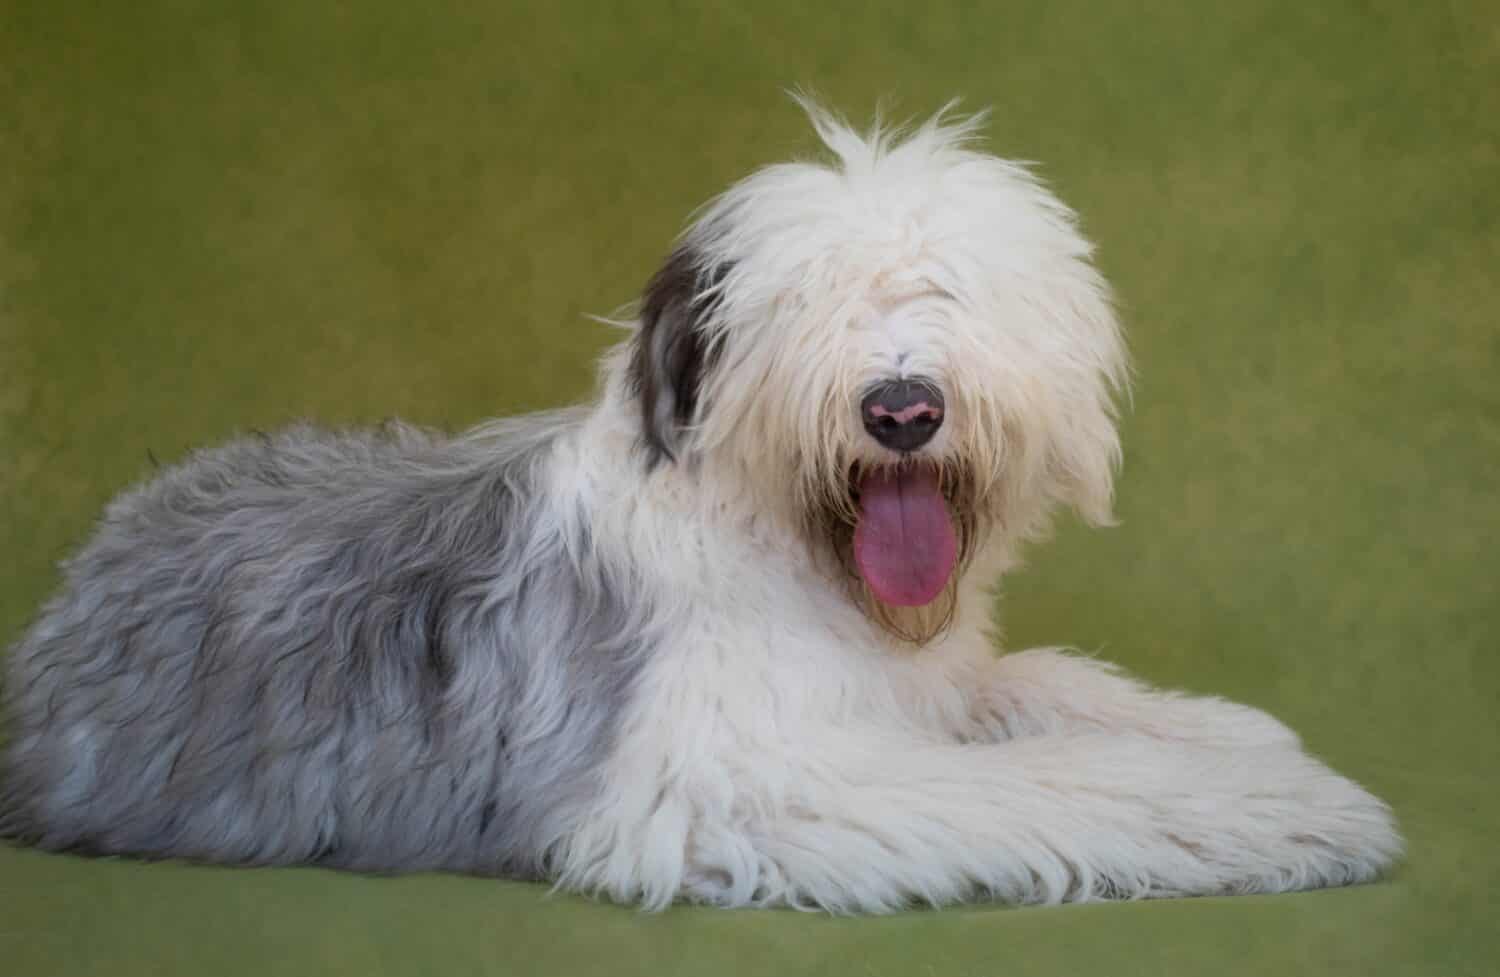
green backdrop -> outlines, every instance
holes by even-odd
[[[58,857],[0,848],[0,972],[7,975],[507,973],[968,975],[1221,973],[1484,974],[1499,971],[1500,569],[1500,14],[1481,0],[1441,2],[866,2],[841,8],[799,0],[690,3],[279,2],[0,0],[0,634],[9,642],[55,581],[53,568],[112,492],[196,444],[303,416],[345,423],[396,414],[446,426],[582,398],[611,330],[586,318],[630,300],[693,207],[751,168],[813,147],[783,87],[806,84],[859,118],[886,97],[895,115],[926,113],[954,94],[994,108],[991,147],[1033,161],[1086,219],[1131,331],[1139,378],[1126,420],[1120,528],[1092,533],[1068,524],[1006,588],[1010,644],[1069,643],[1100,651],[1156,682],[1221,693],[1271,710],[1303,732],[1311,748],[1394,803],[1410,839],[1410,857],[1389,881],[1361,888],[1286,896],[1025,910],[979,907],[868,920],[678,909],[654,917],[510,883],[447,877],[374,879],[309,870],[225,870]]]

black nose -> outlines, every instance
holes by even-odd
[[[865,428],[875,440],[887,448],[902,452],[914,451],[929,442],[942,425],[944,413],[944,398],[934,385],[923,381],[904,380],[883,383],[870,390],[862,401],[862,417]]]

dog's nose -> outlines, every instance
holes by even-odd
[[[935,386],[923,381],[904,380],[883,383],[870,390],[862,400],[862,415],[865,428],[876,441],[886,447],[899,452],[913,452],[930,441],[942,425],[944,414],[944,399]]]

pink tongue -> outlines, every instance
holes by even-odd
[[[894,606],[922,606],[939,597],[953,571],[957,553],[956,538],[945,500],[940,491],[936,471],[925,466],[905,466],[897,470],[881,469],[866,475],[859,484],[861,515],[854,534],[854,555],[861,575],[879,600]]]

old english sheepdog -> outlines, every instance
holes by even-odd
[[[205,450],[114,500],[93,537],[65,566],[65,585],[9,656],[1,831],[42,848],[265,865],[304,863],[367,871],[443,870],[532,879],[657,909],[675,901],[865,912],[979,899],[1027,902],[1276,891],[1368,881],[1394,860],[1402,844],[1386,805],[1306,753],[1286,726],[1248,706],[1154,690],[1093,659],[1050,648],[998,656],[991,640],[992,586],[1061,507],[1106,524],[1119,449],[1114,408],[1127,360],[1108,294],[1072,214],[1025,167],[979,151],[976,120],[943,115],[913,129],[858,131],[809,103],[828,160],[769,166],[707,205],[644,291],[627,340],[606,356],[596,403],[490,424],[454,438],[399,425],[342,434],[302,426]]]

